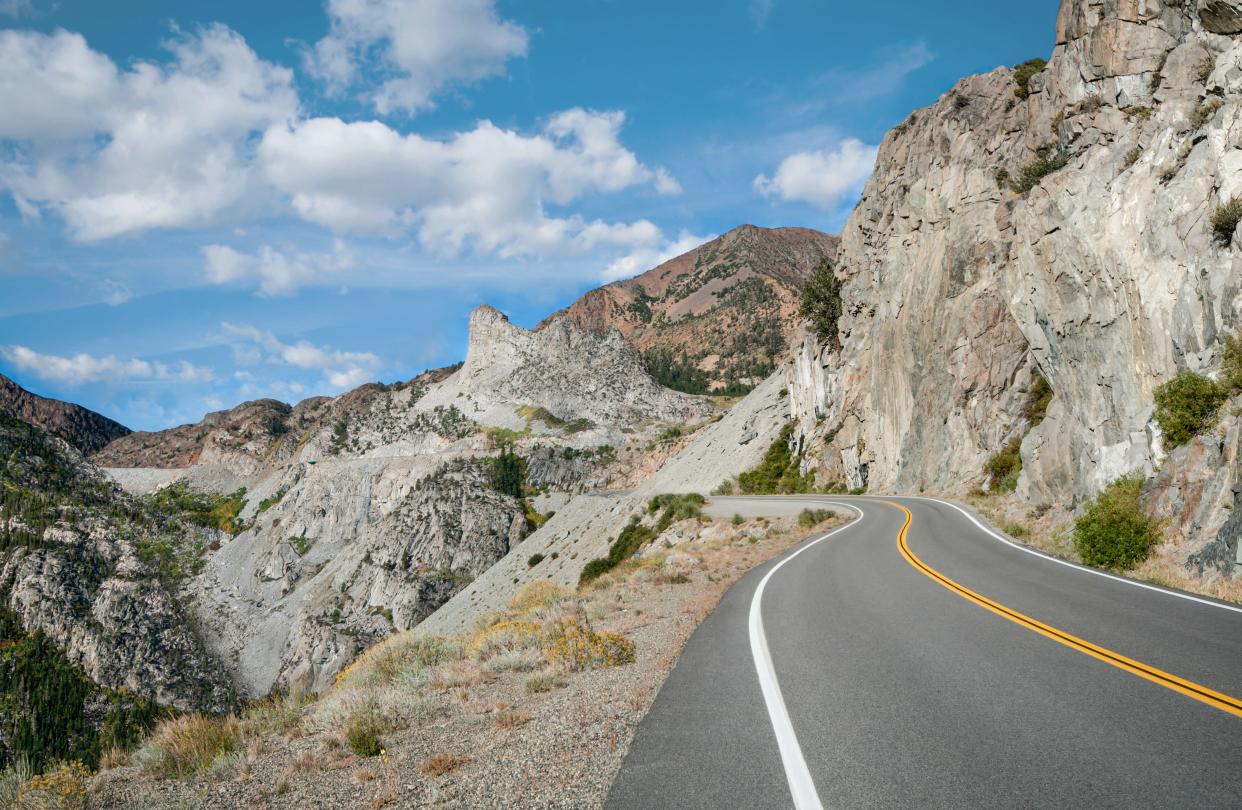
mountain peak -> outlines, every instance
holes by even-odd
[[[84,454],[88,455],[101,449],[113,440],[131,434],[130,429],[113,420],[78,405],[47,398],[31,393],[7,377],[0,375],[0,412],[5,412],[24,422],[34,425],[64,439]]]
[[[839,238],[808,228],[766,228],[745,223],[634,278],[615,282],[587,293],[573,305],[546,318],[536,329],[542,330],[561,318],[600,335],[616,329],[630,345],[645,355],[648,367],[663,383],[698,393],[744,390],[771,372],[783,350],[791,343],[799,327],[798,304],[806,280],[822,260],[835,261]]]

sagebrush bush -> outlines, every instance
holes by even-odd
[[[90,770],[80,762],[74,761],[60,763],[43,773],[32,777],[20,787],[13,807],[34,810],[52,809],[61,810],[84,810],[88,805],[87,783],[90,777]]]
[[[1103,491],[1099,495],[1076,520],[1073,532],[1075,546],[1083,562],[1088,565],[1126,571],[1146,558],[1159,538],[1156,528],[1141,510],[1140,496],[1143,479],[1141,475],[1135,474],[1117,480]]]
[[[546,629],[545,646],[548,662],[569,671],[577,671],[608,667],[635,662],[636,648],[632,641],[620,633],[595,631],[583,616],[560,619]]]
[[[1176,377],[1166,382],[1157,388],[1154,395],[1156,421],[1160,427],[1169,448],[1180,446],[1214,423],[1217,413],[1228,392],[1219,385],[1203,375],[1190,371],[1184,371]]]

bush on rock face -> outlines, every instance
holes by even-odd
[[[1209,378],[1191,371],[1185,371],[1158,387],[1155,392],[1155,418],[1170,448],[1182,445],[1213,423],[1217,412],[1227,393],[1223,388]]]
[[[1132,568],[1147,557],[1158,538],[1156,528],[1143,513],[1140,502],[1140,494],[1143,478],[1139,473],[1119,479],[1105,489],[1076,521],[1073,532],[1075,546],[1083,562],[1088,565],[1121,570]]]

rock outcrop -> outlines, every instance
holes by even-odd
[[[41,397],[26,390],[5,376],[0,375],[0,413],[6,413],[18,419],[43,429],[50,433],[63,439],[84,454],[94,453],[113,441],[131,433],[130,429],[115,421],[75,404]]]
[[[808,277],[823,260],[835,261],[839,239],[807,228],[766,228],[744,225],[631,279],[615,282],[588,292],[570,307],[549,317],[537,329],[544,329],[563,317],[595,333],[606,334],[615,328],[631,346],[646,354],[654,371],[680,375],[684,384],[692,374],[704,389],[735,389],[756,384],[781,364],[798,331],[800,297]]]
[[[569,317],[557,317],[531,332],[509,322],[506,316],[490,306],[481,306],[471,314],[469,346],[463,368],[421,400],[419,408],[456,406],[470,418],[485,424],[522,429],[527,423],[517,409],[523,407],[540,409],[560,421],[586,420],[590,424],[634,427],[653,421],[683,423],[709,417],[716,410],[708,401],[671,391],[656,383],[643,367],[640,357],[615,329],[600,334],[581,328]]]
[[[224,669],[206,651],[194,630],[195,624],[160,562],[178,553],[193,561],[195,548],[203,545],[198,530],[153,513],[121,492],[64,441],[5,415],[0,415],[0,599],[28,632],[41,631],[91,680],[106,688],[125,691],[185,710],[224,710],[234,702],[230,679]]]
[[[1236,146],[1242,119],[1242,43],[1230,29],[1237,3],[1143,0],[1064,0],[1058,15],[1055,47],[1045,69],[1018,88],[1015,72],[1004,68],[962,80],[933,106],[916,112],[883,139],[874,173],[842,235],[840,260],[844,314],[839,323],[840,353],[807,340],[790,375],[792,399],[802,427],[800,439],[817,459],[822,474],[886,490],[964,490],[984,482],[983,463],[1011,438],[1022,437],[1019,493],[1035,505],[1055,502],[1072,507],[1127,471],[1151,471],[1165,453],[1152,417],[1153,390],[1182,369],[1213,372],[1221,335],[1237,327],[1241,313],[1239,239],[1230,244],[1210,224],[1217,209],[1242,193],[1242,153]],[[1043,422],[1032,430],[1021,413],[1035,373],[1045,378],[1055,393]]]

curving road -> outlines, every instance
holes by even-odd
[[[1242,609],[1106,576],[1044,557],[1009,543],[959,507],[934,499],[800,496],[782,499],[716,498],[712,507],[722,515],[776,513],[829,503],[858,519],[754,570],[732,587],[690,640],[639,728],[607,800],[607,808],[846,808],[1085,807],[1240,808],[1242,799]]]

